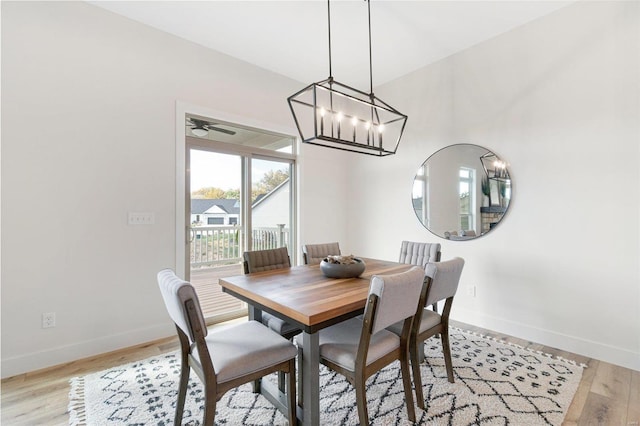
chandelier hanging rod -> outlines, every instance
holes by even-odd
[[[368,19],[368,25],[369,47],[369,60],[370,64],[369,68],[370,76],[370,96],[373,97],[373,88],[372,65],[372,52],[371,29],[371,23],[370,4],[370,0],[365,0],[367,1]]]
[[[330,0],[327,1],[328,25],[328,42],[329,64],[329,80],[333,80],[332,71],[332,58],[331,37],[331,25],[330,21],[331,17],[330,8]]]

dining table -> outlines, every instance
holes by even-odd
[[[249,307],[249,319],[260,321],[263,310],[301,329],[303,334],[298,372],[298,383],[302,406],[297,408],[298,423],[304,425],[320,425],[320,368],[319,331],[325,328],[363,313],[368,295],[370,279],[374,275],[388,275],[407,271],[414,266],[391,261],[361,257],[365,264],[365,271],[357,278],[330,278],[325,276],[318,265],[304,265],[221,278],[219,283],[223,291],[246,302]],[[267,398],[282,411],[286,414],[286,400],[280,391],[264,381],[259,389]]]

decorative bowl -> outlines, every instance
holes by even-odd
[[[330,263],[323,259],[320,264],[320,269],[326,277],[333,278],[352,278],[360,276],[364,271],[366,266],[363,260],[358,258],[354,258],[355,263],[348,264]]]

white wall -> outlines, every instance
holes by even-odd
[[[155,273],[164,267],[175,267],[176,234],[176,102],[240,117],[295,131],[285,98],[304,85],[152,29],[83,2],[2,2],[2,272],[2,377],[48,366],[174,334],[157,288]],[[320,149],[304,147],[299,162],[308,164],[299,177],[309,190],[301,193],[299,214],[304,220],[300,234],[313,238],[345,235],[345,226],[339,218],[325,219],[321,207],[327,202],[344,205],[347,190],[337,183],[341,174],[329,173],[325,165],[345,162],[337,152],[320,152],[317,165],[312,159]],[[155,226],[127,226],[128,211],[155,211]],[[41,313],[57,312],[57,327],[41,329]],[[322,233],[323,220],[330,232]],[[305,224],[314,224],[307,233]]]
[[[640,23],[638,2],[580,2],[376,89],[377,95],[409,116],[407,130],[396,156],[376,162],[365,159],[355,162],[350,177],[357,182],[367,182],[350,202],[349,240],[357,253],[396,260],[401,239],[442,242],[443,260],[459,255],[467,261],[452,316],[456,319],[640,370],[640,127],[639,87],[640,77]],[[415,217],[410,200],[412,177],[424,159],[440,148],[453,143],[473,143],[487,147],[509,163],[514,185],[512,205],[496,231],[476,240],[461,242],[441,240],[422,227]],[[466,296],[466,286],[477,286],[477,298]],[[388,226],[389,206],[394,206],[392,228]]]

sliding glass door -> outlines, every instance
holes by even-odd
[[[262,147],[237,146],[208,138],[186,136],[185,214],[187,231],[186,260],[186,277],[196,288],[205,317],[209,323],[223,321],[247,314],[246,305],[237,299],[222,292],[218,282],[220,277],[243,274],[242,255],[245,250],[257,250],[281,247],[293,247],[295,233],[294,210],[294,175],[295,160],[290,153],[270,152]],[[230,132],[247,134],[247,130],[217,124],[217,128]],[[290,249],[293,262],[296,254]]]

